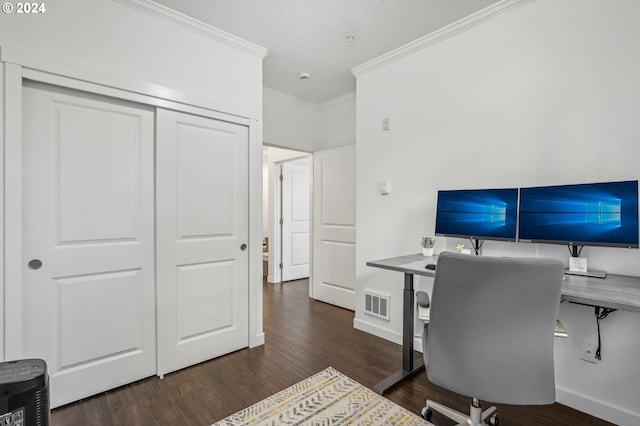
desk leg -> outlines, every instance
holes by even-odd
[[[375,392],[381,395],[403,381],[410,376],[424,368],[423,357],[413,358],[414,340],[414,303],[413,273],[404,273],[404,280],[403,311],[403,340],[402,369],[376,384],[373,388]]]

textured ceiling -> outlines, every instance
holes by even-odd
[[[301,100],[320,104],[349,92],[355,90],[355,79],[349,70],[354,67],[434,31],[497,2],[497,0],[154,0],[160,4],[269,49],[263,68],[264,86],[289,94]],[[309,72],[312,77],[308,80],[298,80],[299,72]],[[356,36],[351,44],[347,39],[348,34]]]

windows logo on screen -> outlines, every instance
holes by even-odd
[[[482,206],[483,213],[482,216],[482,222],[489,222],[498,225],[504,225],[506,221],[506,216],[507,208],[506,203],[498,205],[494,204]]]
[[[617,202],[608,202],[586,203],[585,206],[585,222],[621,226],[621,203],[619,199]]]

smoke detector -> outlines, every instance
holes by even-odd
[[[311,78],[311,74],[307,72],[301,72],[298,74],[298,78],[301,80],[307,80]]]

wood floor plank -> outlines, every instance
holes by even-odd
[[[261,400],[330,366],[369,388],[401,367],[401,346],[352,328],[354,312],[309,299],[308,279],[279,284],[264,284],[264,317],[265,345],[251,349],[246,349],[166,375],[163,380],[152,377],[53,410],[50,423],[55,426],[168,425],[208,425]],[[557,403],[549,406],[498,406],[502,425],[609,425],[611,424]],[[468,411],[468,399],[429,383],[424,373],[419,373],[384,396],[413,412],[419,413],[427,398],[439,401],[461,411]]]

